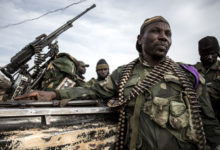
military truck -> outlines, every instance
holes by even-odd
[[[114,149],[117,121],[117,113],[105,106],[100,104],[100,101],[96,100],[77,100],[71,101],[64,107],[59,107],[60,101],[53,100],[55,101],[48,102],[26,100],[22,101],[12,101],[0,102],[0,149],[3,150],[7,149],[28,150],[50,150],[54,149],[56,150],[63,149],[67,150],[88,149]]]

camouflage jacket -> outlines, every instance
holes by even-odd
[[[216,63],[212,65],[209,69],[206,70],[203,66],[201,62],[198,62],[195,66],[198,70],[200,74],[204,77],[206,81],[207,87],[210,97],[211,102],[213,106],[214,110],[219,121],[220,121],[220,61],[217,61]]]
[[[91,78],[88,82],[87,81],[85,85],[89,87],[90,87],[97,83],[98,82],[100,82],[104,80],[100,80],[93,78]]]
[[[76,73],[77,82],[77,86],[82,86],[82,87],[86,85],[86,83],[84,79],[84,77],[82,77],[77,74]]]
[[[188,111],[185,102],[185,92],[181,83],[179,79],[173,71],[168,71],[161,80],[151,88],[144,93],[141,97],[140,117],[137,121],[139,125],[131,127],[135,123],[131,119],[135,114],[134,110],[137,102],[137,98],[131,100],[128,104],[126,108],[127,129],[125,141],[126,145],[130,145],[131,141],[131,132],[137,128],[138,134],[136,148],[144,149],[146,148],[151,150],[155,148],[155,146],[165,142],[167,145],[171,144],[169,138],[164,137],[164,135],[160,135],[162,129],[170,132],[165,134],[170,134],[180,141],[186,143],[193,140],[191,139],[187,132],[190,120],[187,114]],[[115,70],[112,74],[107,77],[105,81],[98,82],[90,88],[84,87],[74,87],[70,89],[55,91],[58,99],[96,99],[100,97],[104,99],[117,98],[118,96],[119,83],[120,77],[122,73],[123,65]],[[204,80],[200,80],[199,85],[197,89],[197,95],[202,107],[202,120],[204,127],[208,143],[214,146],[220,144],[220,131],[219,124],[215,117],[214,118],[214,113],[210,103],[208,95],[205,88]],[[131,75],[125,85],[124,96],[126,97],[134,86],[139,83],[144,79],[145,75],[149,74],[154,67],[149,66],[146,62],[139,58],[139,60],[132,71]],[[187,76],[190,80],[190,81],[194,82],[194,77],[190,72],[186,72]],[[174,117],[177,117],[173,119],[179,120],[180,117],[184,120],[174,123],[169,120]],[[174,147],[173,149],[187,149],[186,147],[178,148]],[[144,147],[144,143],[151,143],[147,145],[149,147]],[[175,110],[175,105],[181,107],[176,107],[181,109],[176,109]],[[143,128],[148,128],[146,130]]]
[[[54,60],[52,60],[48,66],[46,71],[43,77],[41,84],[41,90],[53,90],[55,89],[65,81],[67,85],[65,86],[71,86],[69,87],[75,86],[79,86],[83,83],[76,73],[77,67],[78,67],[77,60],[68,54],[64,53],[59,53]]]

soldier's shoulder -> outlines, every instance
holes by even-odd
[[[64,61],[64,62],[66,61],[70,61],[76,63],[78,62],[77,59],[70,55],[71,54],[65,53],[59,53],[56,57],[55,61]]]
[[[97,79],[93,78],[92,78],[86,83],[92,83],[97,82]]]
[[[56,57],[58,58],[61,57],[68,57],[72,58],[72,56],[70,54],[66,53],[58,53]]]
[[[66,53],[59,53],[55,58],[53,61],[53,64],[59,66],[63,67],[66,66],[73,66],[71,65],[76,64],[77,60],[73,57],[70,55]]]
[[[113,74],[117,73],[121,73],[123,69],[126,65],[122,65],[118,67],[111,73]]]
[[[195,87],[197,87],[199,83],[200,81],[200,83],[204,83],[205,82],[203,77],[202,76],[199,72],[198,70],[194,65],[182,63],[179,63],[182,68],[184,69],[187,74],[188,78],[193,82]]]
[[[88,86],[91,86],[97,82],[97,79],[93,78],[90,79],[90,80],[86,82],[87,87]]]
[[[71,59],[70,58],[67,54],[66,56],[66,53],[61,53],[54,59],[56,60],[53,60],[50,66],[50,68],[54,68],[53,67],[59,70],[60,71],[64,72],[70,75],[75,75],[77,66],[77,64]]]

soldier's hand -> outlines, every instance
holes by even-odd
[[[34,91],[29,93],[16,97],[15,100],[19,100],[23,99],[24,101],[24,99],[29,100],[37,100],[46,101],[50,101],[56,97],[56,93],[52,91]]]

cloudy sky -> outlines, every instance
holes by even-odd
[[[170,22],[172,33],[172,45],[169,51],[168,55],[176,61],[194,64],[199,60],[197,48],[198,40],[205,36],[209,35],[216,36],[220,41],[220,0],[186,0],[182,1],[178,0],[96,0],[87,0],[79,4],[74,5],[64,10],[53,13],[36,20],[15,26],[0,29],[0,66],[4,66],[10,62],[10,58],[18,52],[27,44],[33,41],[35,37],[43,33],[48,34],[93,4],[98,6],[93,9],[79,19],[73,24],[74,26],[65,32],[57,39],[60,48],[60,52],[65,52],[70,54],[79,60],[82,60],[90,65],[85,76],[87,81],[92,77],[96,77],[95,67],[98,60],[102,58],[106,59],[110,66],[111,72],[119,66],[127,63],[136,58],[138,54],[135,48],[136,39],[142,22],[147,18],[160,15],[164,17]],[[0,27],[4,27],[6,25],[16,23],[28,19],[36,18],[49,11],[65,7],[74,2],[79,2],[79,0],[4,0],[0,0]]]

